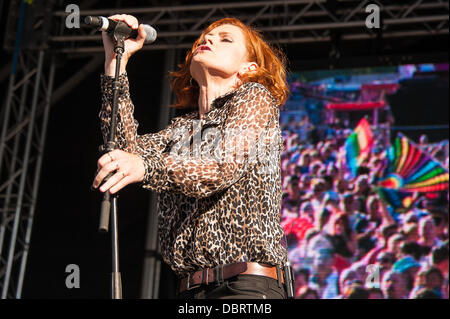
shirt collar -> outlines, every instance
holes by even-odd
[[[234,96],[239,88],[240,87],[238,87],[214,99],[211,105],[211,109],[218,108],[222,107],[224,104]]]
[[[214,99],[212,103],[211,102],[210,110],[206,113],[204,114],[204,118],[208,118],[208,116],[213,110],[222,108],[226,103],[227,102],[232,99],[243,86],[245,84],[242,84],[242,85],[218,97]],[[196,111],[197,117],[199,117],[199,115],[198,110]]]

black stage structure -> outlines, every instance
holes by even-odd
[[[100,103],[99,75],[102,71],[104,56],[99,33],[90,29],[66,27],[68,5],[77,4],[81,16],[91,15],[106,16],[117,13],[134,14],[141,22],[151,24],[158,32],[158,40],[135,55],[128,67],[136,117],[140,123],[139,133],[153,132],[163,128],[176,113],[168,107],[173,98],[168,87],[167,76],[183,58],[186,50],[207,24],[220,18],[233,16],[257,27],[269,41],[281,47],[289,59],[289,69],[298,71],[333,68],[380,66],[421,63],[448,62],[449,2],[442,0],[389,1],[319,0],[251,1],[117,1],[103,2],[94,0],[74,1],[13,0],[0,2],[3,47],[0,74],[2,105],[0,113],[0,286],[1,298],[109,298],[110,238],[98,233],[98,214],[101,195],[90,190],[98,156],[97,148],[102,142],[97,115]],[[162,261],[158,252],[155,195],[131,186],[120,194],[119,231],[124,298],[170,298],[174,297],[175,279],[171,271]],[[365,9],[375,3],[380,9],[380,28],[366,28],[366,19],[369,14]],[[67,288],[67,265],[77,265],[80,271],[80,288]]]

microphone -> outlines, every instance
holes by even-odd
[[[126,38],[133,38],[135,39],[138,35],[137,29],[133,29],[127,24],[121,21],[117,21],[107,18],[100,16],[85,16],[84,23],[88,26],[95,28],[101,31],[105,31],[109,33],[113,33],[114,32],[124,36]],[[148,24],[144,24],[144,29],[146,33],[146,37],[144,42],[147,44],[151,43],[155,41],[157,37],[157,33],[155,29]]]

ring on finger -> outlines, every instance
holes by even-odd
[[[107,154],[110,159],[111,163],[112,161],[113,163],[114,159],[110,153],[108,152]]]

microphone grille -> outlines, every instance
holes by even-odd
[[[149,25],[145,24],[144,25],[144,29],[146,33],[146,36],[145,43],[153,43],[156,39],[157,37],[157,33],[155,29]]]

